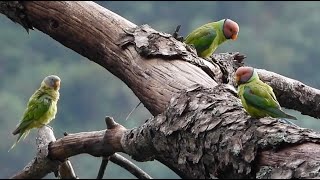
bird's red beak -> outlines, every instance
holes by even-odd
[[[231,37],[232,40],[236,40],[238,36],[238,34],[233,34]]]

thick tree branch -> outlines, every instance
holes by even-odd
[[[56,141],[56,140],[51,129],[45,126],[38,130],[37,144],[39,144],[39,153],[35,159],[26,166],[23,170],[19,172],[11,178],[15,179],[19,179],[42,178],[49,173],[59,169],[59,174],[62,179],[76,179],[77,177],[74,172],[70,162],[67,160],[61,164],[60,160],[82,153],[87,153],[98,157],[102,156],[105,157],[110,156],[110,160],[116,164],[124,168],[137,177],[144,179],[152,179],[149,175],[125,158],[115,153],[123,151],[120,140],[123,134],[127,130],[122,126],[115,122],[112,117],[107,116],[105,119],[106,123],[108,129],[94,132],[85,132],[74,134],[70,134]],[[103,178],[103,172],[106,167],[102,167],[103,170],[99,170],[99,179]]]
[[[167,45],[162,52],[174,52],[176,48],[181,52],[164,56],[159,54],[151,55],[150,57],[142,56],[138,53],[133,45],[121,46],[126,37],[132,37],[132,35],[126,34],[138,26],[93,2],[71,1],[23,1],[24,11],[32,26],[45,33],[62,44],[104,67],[127,84],[151,113],[155,115],[161,113],[167,105],[171,97],[179,91],[195,83],[200,82],[206,87],[212,87],[218,84],[198,67],[191,64],[183,62],[180,54],[191,60],[194,55],[189,52],[180,41],[176,41],[171,35],[160,33],[153,31],[150,37],[154,37],[152,42],[160,42],[160,45]],[[216,76],[223,74],[216,65],[215,70]],[[150,34],[150,30],[144,34],[146,35]],[[6,11],[0,11],[6,15]],[[163,58],[169,60],[164,62]],[[158,45],[154,47],[162,48]],[[173,50],[168,49],[173,48]]]
[[[10,19],[14,22],[18,23],[24,27],[29,34],[29,29],[33,29],[32,25],[31,25],[29,20],[24,11],[25,11],[25,9],[23,5],[18,1],[0,1],[0,13],[4,14]]]
[[[121,125],[116,123],[109,126],[110,129],[103,130],[99,131],[85,132],[70,134],[50,144],[48,148],[49,148],[50,154],[48,155],[50,159],[57,160],[65,159],[72,156],[83,153],[87,153],[91,155],[96,157],[105,156],[109,156],[116,152],[123,152],[123,149],[120,143],[120,138],[121,140],[123,133],[127,130]]]
[[[250,117],[243,109],[240,102],[235,93],[232,86],[220,85],[212,89],[206,89],[199,86],[192,87],[186,90],[179,96],[173,98],[169,106],[165,112],[155,117],[148,120],[145,124],[138,128],[126,132],[122,139],[122,144],[125,152],[131,155],[135,159],[141,161],[156,159],[169,167],[183,178],[212,178],[216,177],[221,178],[265,178],[271,176],[275,178],[298,178],[302,177],[309,178],[320,177],[318,170],[320,167],[319,159],[320,155],[316,149],[320,149],[320,134],[316,133],[309,129],[305,129],[282,123],[273,118],[267,118],[255,119]],[[277,172],[291,172],[284,174]],[[276,158],[281,155],[281,158]]]

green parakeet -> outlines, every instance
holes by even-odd
[[[223,19],[221,20],[216,22],[212,22],[204,25],[196,29],[189,34],[186,38],[184,42],[189,45],[192,44],[195,48],[199,57],[203,57],[206,58],[211,56],[218,46],[227,40],[232,39],[232,40],[236,40],[238,36],[239,31],[239,27],[237,23],[229,19]]]
[[[26,110],[25,110],[21,120],[17,127],[13,132],[13,136],[19,134],[19,135],[16,141],[9,150],[9,151],[18,143],[22,136],[25,138],[29,133],[32,128],[39,128],[43,126],[48,124],[50,121],[54,119],[57,112],[57,103],[59,99],[60,93],[59,95],[60,83],[61,81],[59,77],[55,75],[51,75],[44,78],[39,89],[37,89],[33,95],[29,99]]]
[[[285,118],[292,119],[296,120],[297,118],[293,116],[289,115],[282,111],[280,106],[273,91],[272,87],[265,83],[260,80],[258,75],[254,68],[250,67],[241,67],[237,69],[235,74],[236,78],[236,81],[238,85],[238,94],[241,100],[241,102],[246,111],[254,118],[260,118],[264,117],[269,116],[276,118]]]

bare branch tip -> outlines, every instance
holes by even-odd
[[[107,129],[113,129],[114,127],[118,125],[119,124],[115,122],[113,118],[114,117],[106,116],[105,118],[105,122],[107,126]]]

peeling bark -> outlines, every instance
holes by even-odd
[[[0,13],[5,14],[8,18],[12,20],[13,22],[18,23],[25,28],[28,33],[29,33],[29,29],[34,30],[29,20],[27,15],[25,13],[25,7],[18,1],[0,1]]]
[[[320,134],[308,129],[301,128],[280,122],[276,119],[272,118],[266,118],[256,119],[252,118],[244,111],[239,100],[236,95],[233,86],[219,85],[212,89],[206,89],[200,86],[195,86],[188,89],[181,93],[181,95],[172,99],[170,105],[164,113],[148,120],[145,124],[138,128],[127,131],[121,140],[126,153],[131,154],[135,160],[142,161],[156,159],[169,167],[183,178],[251,178],[307,178],[311,178],[320,177],[318,171],[320,167],[319,159],[320,155],[316,149],[320,149]]]

